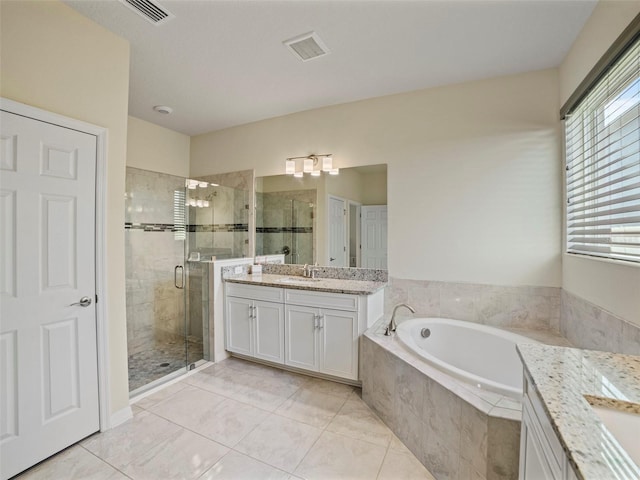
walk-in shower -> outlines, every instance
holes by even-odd
[[[128,167],[126,176],[125,235],[126,277],[126,302],[130,393],[136,394],[156,384],[168,375],[188,369],[202,360],[208,360],[212,352],[209,333],[211,259],[240,258],[247,255],[248,229],[248,192],[201,181]]]

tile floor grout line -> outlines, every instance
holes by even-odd
[[[105,459],[96,454],[85,447],[79,443],[75,444],[79,446],[82,448],[88,453],[98,459],[104,463],[108,465],[115,470],[120,473],[127,478],[133,480],[133,478],[132,477],[128,475],[119,468],[109,462]]]
[[[389,443],[385,452],[385,454],[383,457],[383,459],[378,469],[378,471],[376,475],[376,480],[379,478],[381,472],[387,457],[388,456],[391,449],[391,441],[389,441]]]

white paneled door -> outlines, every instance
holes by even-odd
[[[328,196],[328,245],[329,261],[328,265],[334,267],[348,267],[347,256],[347,241],[346,208],[346,201],[338,197]]]
[[[6,479],[91,434],[99,429],[98,374],[97,370],[95,288],[95,196],[96,136],[2,111],[1,116],[0,183],[0,471],[2,479]]]
[[[361,257],[362,267],[366,268],[387,269],[387,205],[381,206],[365,206],[361,207]]]

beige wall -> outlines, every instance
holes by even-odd
[[[184,177],[189,177],[190,136],[168,129],[134,117],[128,116],[127,153],[127,166],[163,173]]]
[[[320,151],[333,151],[336,165],[341,168],[371,164],[388,163],[389,246],[389,271],[394,277],[511,285],[560,286],[560,261],[561,183],[558,108],[558,77],[556,69],[383,97],[304,112],[192,137],[191,144],[191,171],[194,176],[235,169],[255,168],[257,176],[282,174],[285,158]]]
[[[125,302],[124,243],[124,191],[127,127],[129,60],[129,43],[94,23],[67,6],[57,1],[3,1],[1,5],[1,54],[0,93],[3,97],[97,125],[108,128],[106,250],[108,260],[107,281],[108,327],[110,363],[111,405],[112,413],[128,405]]]
[[[563,258],[563,288],[635,324],[640,326],[640,266],[626,263],[595,259],[565,254]],[[564,103],[604,53],[640,11],[640,1],[600,1],[560,67],[560,106]]]

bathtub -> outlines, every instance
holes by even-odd
[[[522,396],[522,365],[515,348],[517,343],[537,343],[532,339],[497,328],[470,322],[441,318],[415,318],[401,322],[397,328],[397,337],[406,348],[440,370],[463,381],[482,389],[487,390],[519,400]],[[425,337],[420,333],[424,331]]]

